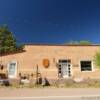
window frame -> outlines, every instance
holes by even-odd
[[[7,70],[9,71],[10,64],[14,63],[15,65],[15,74],[13,75],[8,75],[9,78],[16,78],[17,76],[18,65],[17,60],[11,60],[8,64]]]
[[[93,72],[94,70],[94,62],[91,60],[80,60],[79,63],[80,70],[81,72]],[[90,71],[88,70],[84,70],[82,71],[81,68],[81,61],[91,61],[91,70]]]
[[[73,76],[73,70],[72,66],[73,68],[72,61],[73,60],[66,58],[60,58],[57,60],[58,66],[59,66],[59,63],[63,63],[58,61],[61,60],[67,60],[67,63],[70,63],[70,72],[71,76],[66,77],[69,78]],[[64,78],[62,77],[63,76],[59,77],[59,67],[58,68],[58,77],[60,78]],[[68,62],[69,59],[70,62]]]

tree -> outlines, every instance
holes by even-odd
[[[100,70],[100,52],[97,52],[94,57],[94,60],[96,65]]]
[[[70,41],[66,44],[71,45],[76,45],[80,44],[76,41],[71,41],[73,40]]]
[[[21,46],[20,47],[18,46],[17,45],[16,39],[13,35],[13,34],[9,29],[7,25],[2,25],[4,26],[0,26],[0,53],[11,53],[21,49],[21,50],[24,48]],[[21,48],[21,47],[22,47],[22,48]]]
[[[86,40],[82,40],[78,43],[81,45],[90,45],[91,43],[91,42]]]
[[[82,40],[80,41],[71,41],[66,44],[70,45],[91,45],[91,42],[86,40]]]

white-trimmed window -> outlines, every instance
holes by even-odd
[[[80,60],[80,65],[81,71],[92,71],[93,66],[92,65],[92,61],[86,60],[88,61],[83,61],[85,60],[81,61]]]
[[[8,77],[11,78],[16,78],[17,72],[17,62],[18,61],[14,60],[10,62],[9,61],[8,68]]]

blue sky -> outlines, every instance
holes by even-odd
[[[8,24],[8,25],[10,29],[14,34],[18,40],[19,41],[23,43],[27,43],[48,44],[62,44],[67,42],[71,40],[79,41],[82,40],[88,40],[94,43],[100,43],[100,0],[0,0],[0,25],[4,24]]]

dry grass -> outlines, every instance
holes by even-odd
[[[51,87],[58,88],[100,88],[100,80],[93,80],[87,79],[89,80],[86,80],[83,82],[78,83],[73,81],[69,81],[61,82],[62,81],[58,82],[60,81],[55,81],[52,85],[48,86],[44,86],[31,83],[29,84],[20,84],[17,82],[18,83],[14,82],[9,86],[6,87],[13,88],[49,88],[47,87],[53,88]],[[7,86],[1,85],[0,84],[0,88],[4,88]]]

